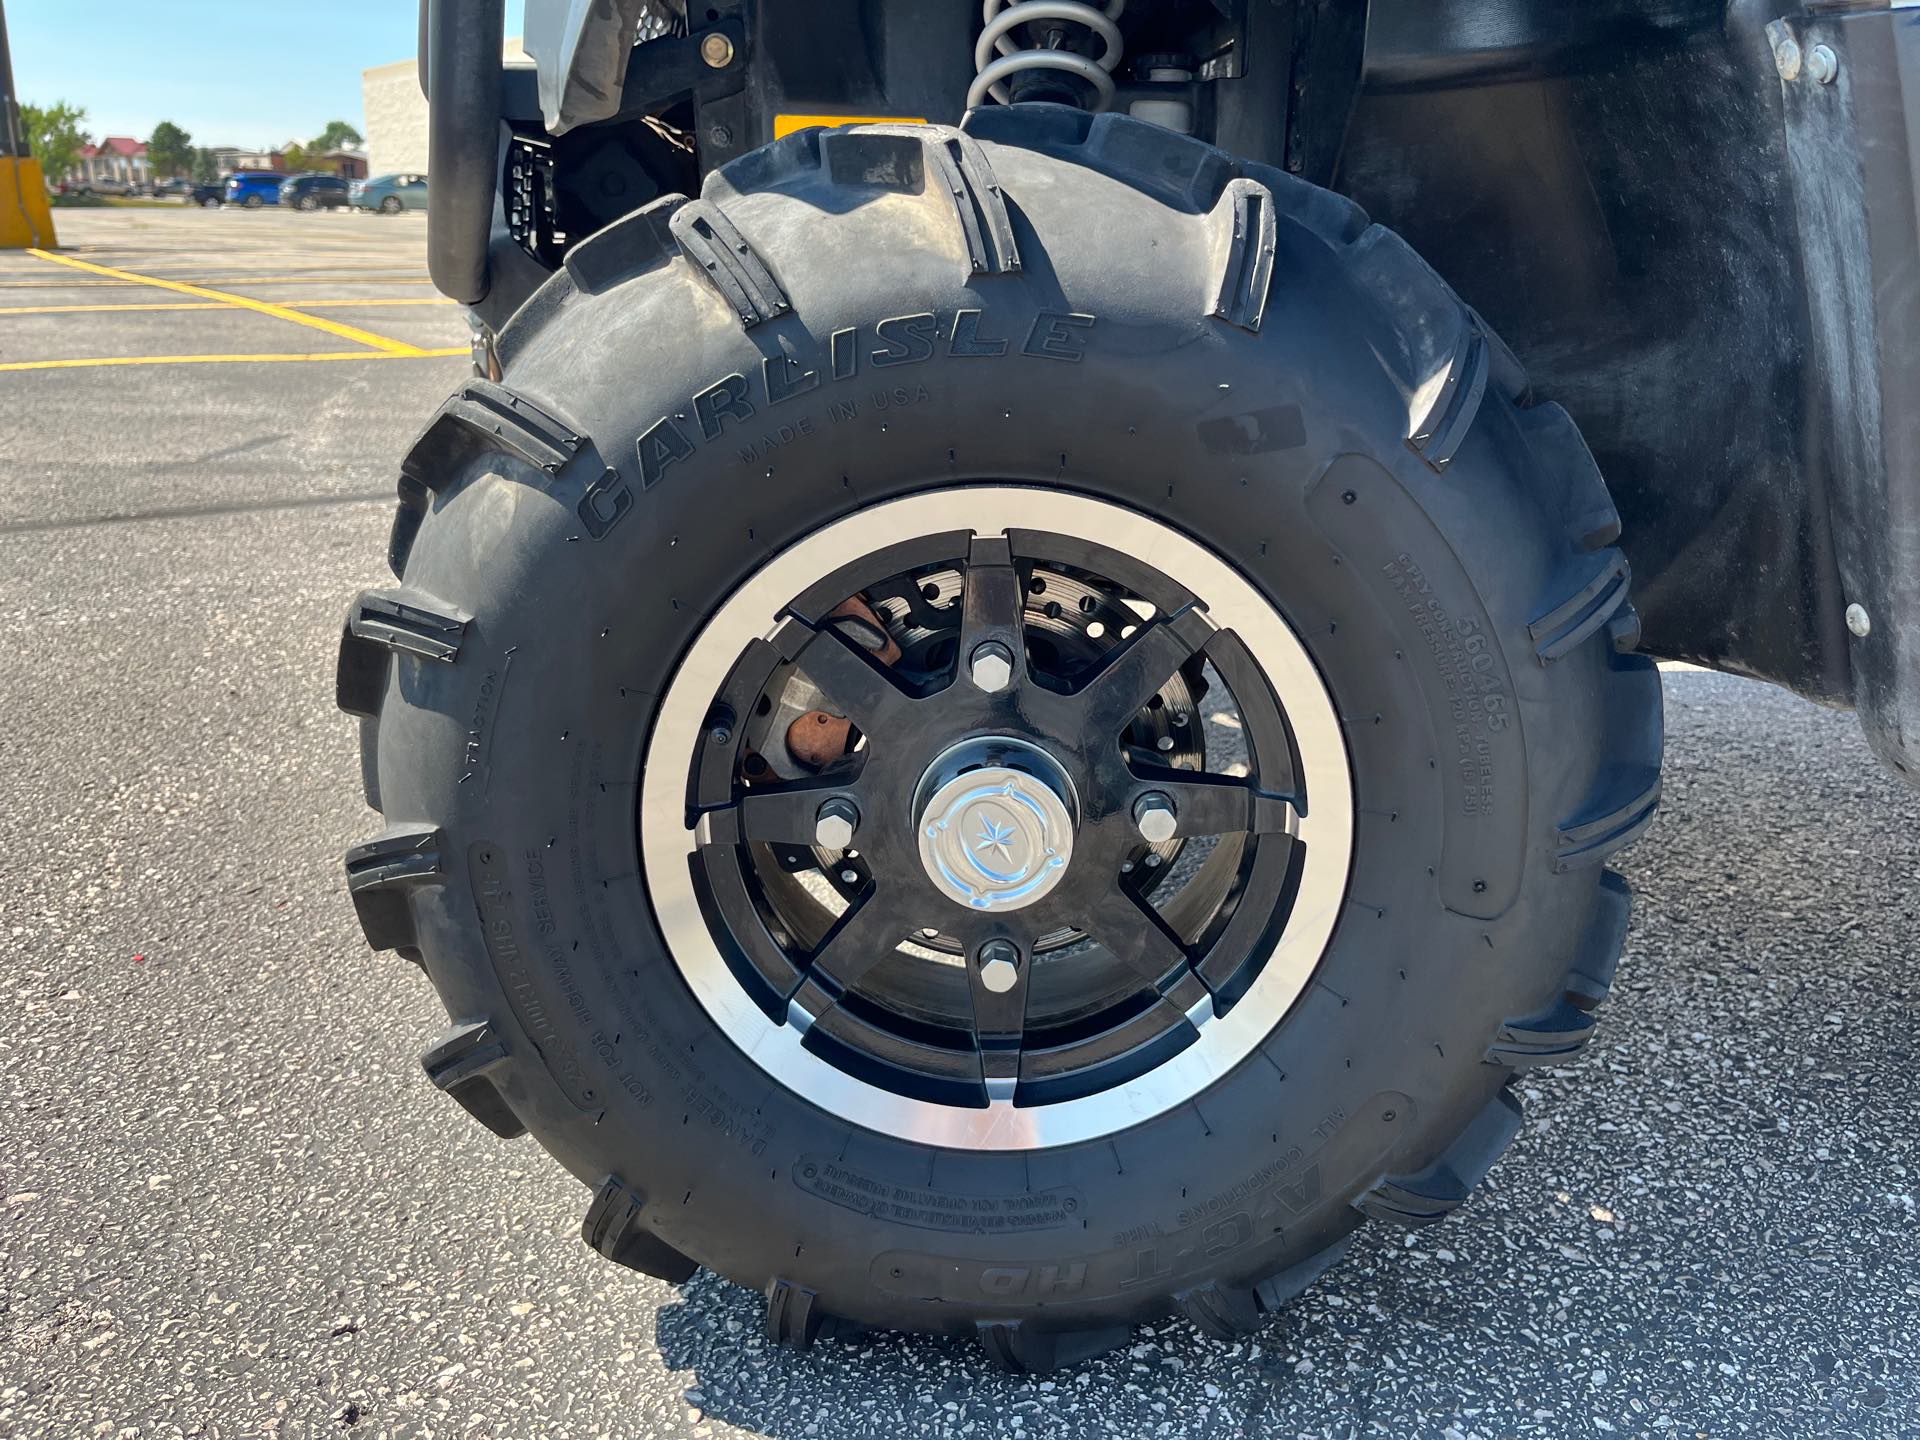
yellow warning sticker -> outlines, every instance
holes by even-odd
[[[774,136],[778,139],[800,130],[812,127],[835,127],[864,124],[927,124],[923,117],[854,115],[777,114],[774,123]]]

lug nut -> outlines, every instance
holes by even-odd
[[[1011,942],[996,939],[985,944],[979,952],[980,982],[990,993],[1003,994],[1013,989],[1019,979],[1019,951]]]
[[[709,68],[722,69],[732,62],[735,51],[731,40],[724,33],[714,32],[704,36],[700,46],[700,53],[704,62]]]
[[[843,850],[851,845],[860,820],[859,812],[852,802],[843,798],[834,798],[823,803],[817,811],[815,837],[817,844],[829,849]]]
[[[987,642],[976,647],[969,658],[969,676],[975,686],[986,693],[998,693],[1010,685],[1012,677],[1012,654],[1006,646],[996,642]]]
[[[1137,800],[1133,808],[1133,816],[1141,837],[1150,843],[1164,843],[1173,839],[1178,832],[1177,814],[1171,798],[1160,792],[1148,792]]]

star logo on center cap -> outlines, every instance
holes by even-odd
[[[1015,834],[1014,827],[998,822],[989,816],[982,816],[982,833],[973,846],[978,853],[989,853],[1003,861],[1011,860],[1011,842]]]

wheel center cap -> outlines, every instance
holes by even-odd
[[[1074,793],[1065,772],[1051,756],[1022,740],[990,739],[955,747],[935,761],[922,778],[916,810],[919,850],[926,872],[937,888],[958,903],[978,911],[1011,911],[1039,901],[1065,877],[1074,843]]]

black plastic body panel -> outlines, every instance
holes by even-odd
[[[1810,472],[1828,475],[1835,559],[1842,596],[1865,611],[1872,626],[1865,635],[1848,634],[1855,704],[1868,741],[1891,767],[1920,784],[1920,243],[1920,176],[1920,9],[1878,14],[1837,8],[1795,26],[1803,52],[1825,44],[1840,61],[1834,83],[1786,86],[1786,134],[1794,179],[1811,329],[1807,390],[1811,415],[1806,438],[1822,447],[1802,455]]]
[[[1911,102],[1906,85],[1920,40],[1920,13],[1849,8],[1791,21],[1805,49],[1828,42],[1841,57],[1837,82],[1780,78],[1765,29],[1780,5],[1708,0],[1373,0],[1364,77],[1335,184],[1409,239],[1517,351],[1541,393],[1564,404],[1580,424],[1619,502],[1649,652],[1773,680],[1820,701],[1858,705],[1877,751],[1899,769],[1915,764],[1920,717],[1914,634],[1920,621],[1920,453],[1913,385],[1920,366]],[[1846,628],[1848,604],[1867,608],[1874,628],[1863,641]]]
[[[1850,694],[1825,506],[1826,476],[1805,464],[1807,322],[1778,80],[1759,14],[1729,19],[1722,4],[1667,5],[1664,26],[1649,25],[1645,5],[1485,5],[1454,0],[1375,5],[1367,75],[1336,185],[1401,232],[1516,350],[1539,391],[1563,404],[1581,425],[1621,509],[1648,651],[1780,680],[1818,698],[1843,702]],[[1465,10],[1479,18],[1478,48],[1445,56],[1427,51]],[[1563,25],[1526,12],[1578,11]],[[1498,31],[1486,10],[1504,11],[1512,24]]]

